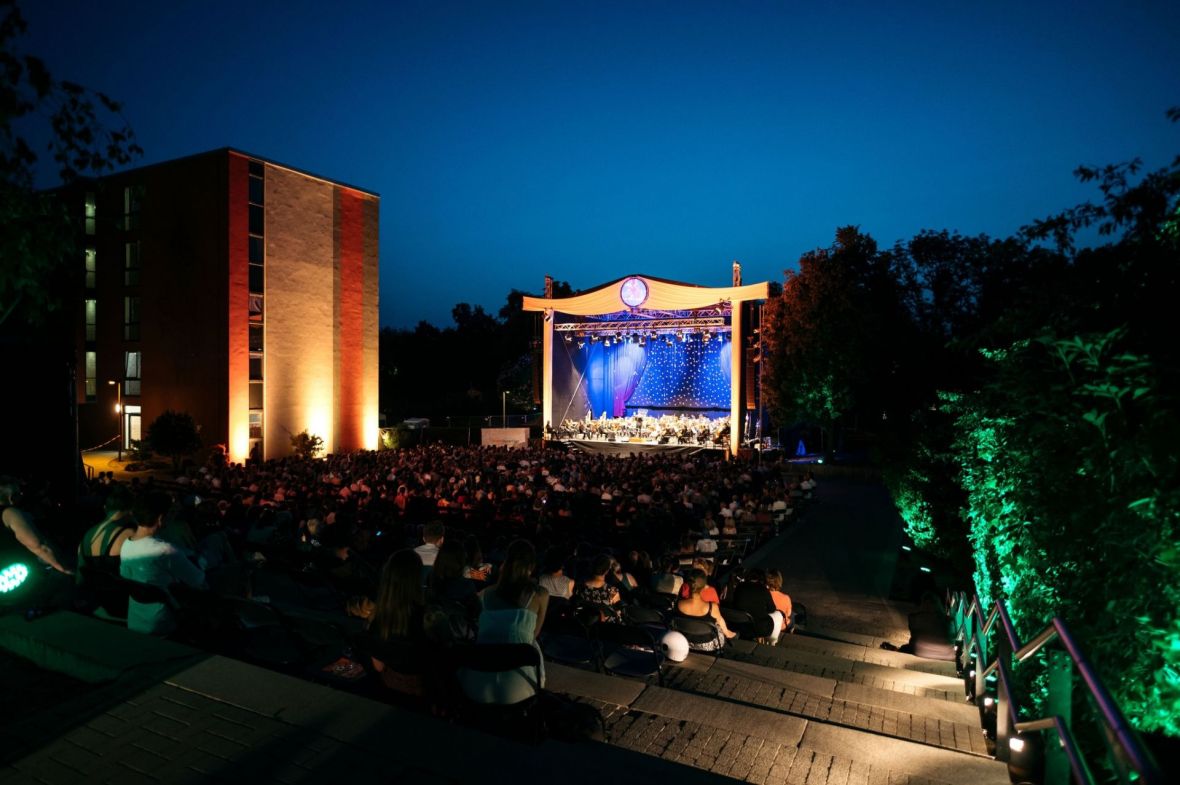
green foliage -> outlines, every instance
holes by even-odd
[[[73,82],[54,79],[40,58],[18,52],[18,40],[28,27],[14,0],[0,0],[0,220],[5,228],[0,234],[0,325],[15,316],[21,322],[37,328],[62,307],[59,297],[70,274],[81,275],[81,264],[65,266],[66,261],[77,258],[75,243],[81,209],[72,214],[56,195],[37,191],[33,182],[39,155],[23,134],[38,122],[47,125],[48,150],[62,182],[68,184],[88,175],[98,175],[130,162],[141,152],[115,101]]]
[[[1180,697],[1175,677],[1180,664],[1180,646],[1172,646],[1180,615],[1180,581],[1175,542],[1180,514],[1180,463],[1173,448],[1180,436],[1174,402],[1166,392],[1152,358],[1135,352],[1125,329],[1063,338],[1050,335],[992,354],[997,376],[984,389],[957,404],[957,451],[968,496],[964,514],[971,527],[978,590],[1005,598],[1019,634],[1033,636],[1053,614],[1066,618],[1126,712],[1142,729],[1177,732],[1174,716],[1165,706]]]
[[[395,450],[408,445],[409,430],[402,422],[396,426],[391,428],[381,428],[379,450]]]
[[[200,448],[201,442],[198,427],[189,413],[166,410],[149,425],[144,442],[152,452],[172,459],[174,467],[178,467],[182,458],[191,454]]]
[[[1139,162],[1078,169],[1081,180],[1096,183],[1102,198],[1032,223],[1017,236],[999,241],[926,231],[884,253],[857,241],[806,255],[778,298],[769,301],[763,339],[771,360],[765,376],[776,415],[789,421],[838,422],[858,415],[867,423],[874,406],[889,416],[874,428],[886,481],[915,543],[953,558],[967,547],[980,598],[1003,597],[1021,637],[1038,633],[1054,614],[1064,618],[1128,718],[1141,729],[1180,735],[1180,460],[1180,344],[1175,339],[1175,307],[1180,298],[1180,165],[1179,157],[1168,168],[1143,174]],[[1034,715],[1043,707],[1044,685],[1027,665],[1016,671]],[[1077,232],[1095,228],[1105,244],[1078,249]]]
[[[290,436],[291,447],[294,454],[299,457],[305,459],[314,459],[324,450],[324,443],[322,437],[309,433],[306,429]]]
[[[851,226],[838,229],[833,246],[807,253],[800,259],[798,272],[788,272],[781,295],[769,299],[764,309],[761,338],[765,363],[763,395],[767,406],[779,423],[812,422],[832,430],[837,423],[859,415],[868,422],[902,412],[895,398],[907,388],[896,383],[903,375],[908,342],[908,321],[903,318],[907,272],[898,267],[899,258],[889,252],[879,252],[874,239]]]

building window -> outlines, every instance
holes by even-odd
[[[89,192],[85,194],[84,208],[85,228],[85,234],[91,236],[95,234],[96,230],[96,199],[94,193]]]
[[[249,438],[254,439],[261,439],[263,436],[263,413],[260,411],[251,411],[249,414]]]
[[[248,230],[251,235],[264,235],[264,211],[262,206],[258,205],[249,205],[249,211]]]
[[[96,274],[97,270],[96,249],[92,248],[85,248],[85,288],[90,289],[96,288]]]
[[[124,213],[123,228],[128,231],[139,229],[141,207],[143,198],[143,186],[128,186],[124,188]]]
[[[127,351],[125,355],[123,393],[128,396],[139,396],[141,393],[141,352],[137,351]]]
[[[97,360],[95,351],[85,351],[85,396],[88,401],[95,400],[97,393]]]
[[[124,340],[140,340],[140,297],[134,296],[128,296],[124,298],[125,304],[124,333]]]
[[[139,285],[140,279],[140,252],[141,246],[139,241],[135,241],[125,243],[125,277],[124,284],[127,286],[135,286]]]
[[[262,265],[249,264],[249,291],[252,293],[262,293],[264,290],[264,274]]]
[[[259,205],[264,204],[264,183],[263,178],[252,174],[249,181],[249,203]]]
[[[264,385],[260,382],[251,382],[249,386],[249,409],[260,409],[264,408]]]
[[[96,340],[97,324],[96,309],[97,311],[97,301],[94,299],[85,299],[85,341],[92,342]]]
[[[248,317],[250,322],[260,322],[263,317],[263,295],[259,294],[248,294]]]
[[[259,324],[249,324],[249,351],[260,353],[264,351],[264,340],[263,325]]]
[[[251,236],[249,239],[249,263],[261,265],[264,263],[264,241],[262,237],[257,237]]]
[[[253,381],[261,381],[263,378],[263,357],[249,357],[249,378]]]

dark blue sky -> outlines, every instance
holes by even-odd
[[[452,304],[464,300],[497,312],[511,287],[538,292],[545,272],[583,289],[634,272],[707,285],[728,285],[731,259],[743,261],[746,281],[779,279],[804,251],[830,244],[836,226],[856,223],[886,245],[928,227],[1000,235],[1092,194],[1070,175],[1074,167],[1142,157],[1154,168],[1180,150],[1180,130],[1163,116],[1180,98],[1180,3],[1172,2],[696,2],[360,2],[286,1],[122,2],[24,0],[30,31],[24,48],[45,57],[55,75],[83,82],[123,101],[148,163],[230,145],[381,193],[381,324],[449,323]]]

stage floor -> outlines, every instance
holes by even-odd
[[[646,440],[632,441],[628,440],[612,441],[605,439],[555,439],[569,448],[591,453],[629,456],[650,453],[690,455],[705,451],[712,452],[723,452],[725,448],[718,446],[694,444],[659,444],[653,441]]]

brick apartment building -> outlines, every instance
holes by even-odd
[[[224,444],[232,461],[243,461],[255,450],[266,459],[290,454],[290,435],[305,430],[322,437],[328,452],[376,447],[378,389],[378,195],[231,149],[221,149],[105,177],[76,195],[84,212],[84,285],[76,349],[79,440],[83,448],[108,440],[121,428],[124,446],[145,434],[150,422],[167,408],[192,414],[207,445]],[[118,393],[122,393],[122,413],[116,414]]]

